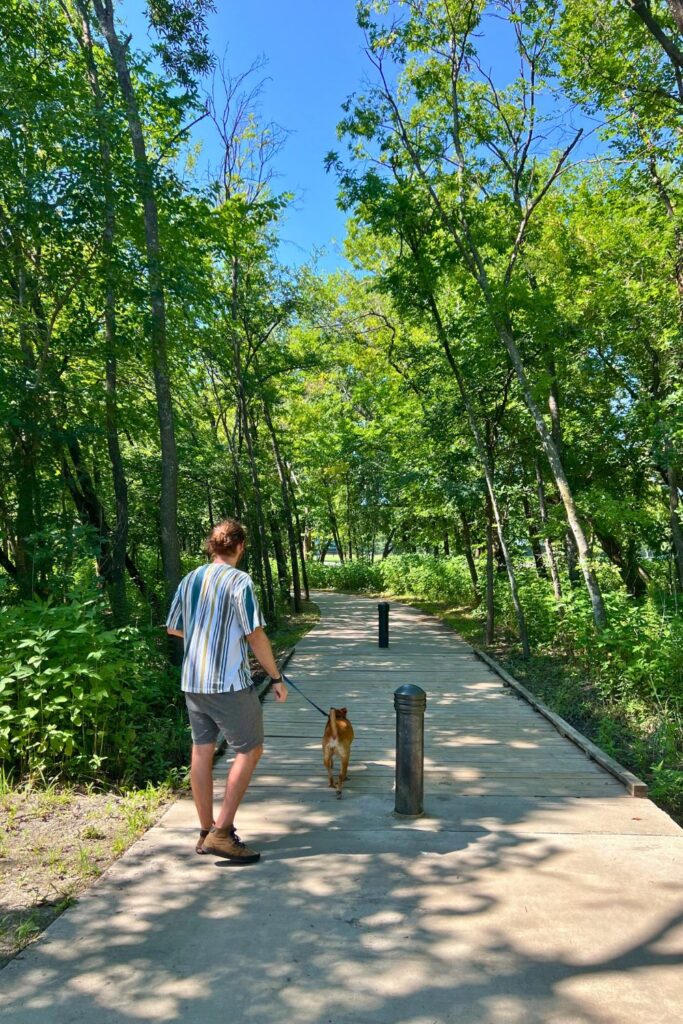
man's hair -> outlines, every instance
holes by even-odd
[[[230,556],[235,553],[239,545],[246,542],[246,532],[242,523],[235,519],[226,519],[213,528],[206,541],[206,551],[209,557],[220,556]]]

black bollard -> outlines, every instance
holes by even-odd
[[[396,711],[396,781],[395,812],[402,815],[419,816],[423,813],[424,771],[424,717],[426,705],[426,692],[414,684],[407,684],[394,691],[394,704]]]
[[[378,606],[379,638],[379,648],[388,648],[389,644],[389,602],[379,602]]]

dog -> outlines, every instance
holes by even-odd
[[[343,783],[346,779],[351,747],[354,737],[354,730],[347,717],[347,708],[331,708],[325,728],[322,742],[323,754],[323,762],[328,773],[329,787],[336,789],[336,794],[339,800],[342,796],[342,789]],[[335,783],[333,769],[333,759],[336,755],[341,763],[338,778]]]

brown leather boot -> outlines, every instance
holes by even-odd
[[[203,850],[205,854],[219,856],[236,864],[249,864],[257,862],[260,858],[260,853],[253,851],[242,842],[233,827],[226,829],[214,827],[204,841]]]

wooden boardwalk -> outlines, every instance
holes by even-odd
[[[428,693],[425,726],[425,786],[427,811],[430,794],[441,791],[462,796],[628,797],[622,785],[555,730],[551,724],[503,684],[500,678],[476,657],[470,646],[437,620],[406,605],[391,604],[389,649],[378,648],[376,603],[366,599],[326,593],[315,596],[322,609],[321,624],[300,643],[286,671],[320,707],[346,706],[356,734],[346,795],[367,793],[390,794],[393,787],[395,749],[393,691],[404,682],[416,683]],[[293,690],[284,708],[266,700],[267,753],[260,767],[256,786],[286,785],[288,792],[318,790],[324,777],[321,761],[321,739],[324,720]]]

